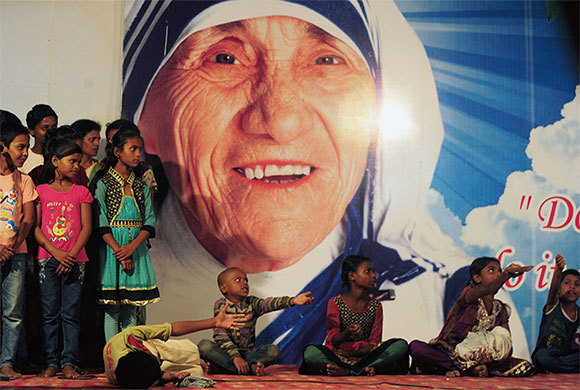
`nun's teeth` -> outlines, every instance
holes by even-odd
[[[309,176],[312,170],[311,166],[297,165],[293,165],[289,164],[281,166],[278,166],[274,164],[268,164],[264,166],[258,165],[254,167],[236,168],[237,171],[244,174],[246,178],[251,180],[255,179],[260,180],[264,179],[264,180],[269,183],[276,182],[274,183],[283,182],[290,182],[293,180],[280,180],[282,181],[274,180],[275,181],[266,180],[265,178],[276,176],[276,177],[285,176]]]

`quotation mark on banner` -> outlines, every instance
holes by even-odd
[[[522,195],[521,201],[520,204],[520,210],[526,209],[524,210],[529,210],[530,205],[532,197],[531,195]],[[527,203],[526,201],[527,198]]]

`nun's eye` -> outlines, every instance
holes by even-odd
[[[215,58],[216,63],[225,64],[234,64],[238,63],[238,62],[234,56],[224,53],[219,53],[221,54],[217,54]]]
[[[336,65],[340,63],[341,63],[341,59],[338,57],[327,55],[329,56],[323,56],[316,59],[315,62],[318,65]]]

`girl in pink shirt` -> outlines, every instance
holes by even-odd
[[[37,206],[37,226],[35,230],[35,237],[40,246],[38,256],[41,299],[44,358],[46,367],[38,376],[43,377],[52,377],[61,366],[63,375],[68,378],[76,378],[81,374],[77,365],[79,360],[79,345],[80,321],[79,314],[81,294],[85,271],[85,264],[88,260],[84,247],[91,232],[91,211],[92,195],[86,187],[77,185],[72,182],[79,171],[82,152],[79,146],[71,140],[59,137],[49,140],[46,151],[42,182],[37,188],[39,199]],[[59,315],[62,321],[63,341],[62,357],[58,352],[58,325]]]

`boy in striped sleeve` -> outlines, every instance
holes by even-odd
[[[264,368],[269,365],[277,363],[280,356],[280,349],[274,344],[255,346],[255,328],[258,317],[266,313],[298,305],[307,305],[313,302],[314,298],[309,296],[311,292],[305,292],[293,297],[271,297],[263,299],[248,295],[249,291],[248,277],[244,271],[236,267],[231,267],[220,273],[218,277],[218,285],[224,297],[216,301],[214,308],[214,315],[218,314],[225,304],[227,305],[226,314],[245,314],[247,319],[245,325],[238,330],[222,329],[214,328],[214,341],[204,339],[197,345],[201,356],[208,364],[208,373],[246,374],[264,375]]]

